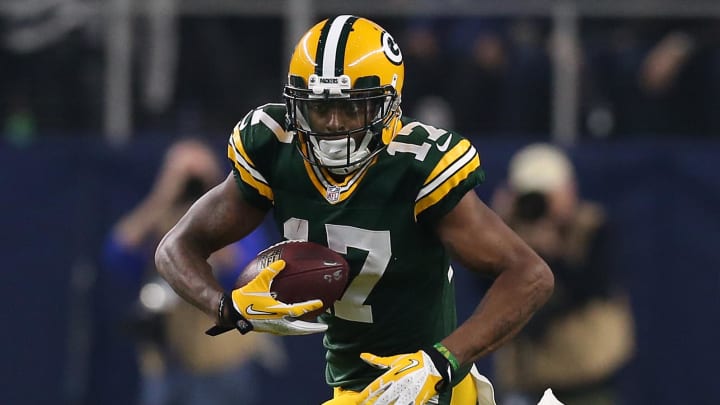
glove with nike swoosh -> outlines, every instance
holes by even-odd
[[[218,310],[218,324],[205,332],[209,335],[214,336],[236,328],[243,334],[253,331],[270,333],[278,335],[303,335],[327,331],[327,325],[299,320],[298,317],[322,307],[322,300],[313,300],[292,304],[287,304],[276,300],[270,293],[270,286],[275,276],[285,268],[285,260],[277,260],[266,267],[250,282],[243,287],[233,290],[230,297],[225,294],[221,298]],[[231,301],[232,305],[228,305]]]
[[[449,387],[452,373],[458,368],[453,362],[457,363],[454,357],[445,347],[438,343],[434,347],[408,354],[403,354],[387,357],[381,357],[368,353],[362,353],[360,357],[369,364],[375,367],[387,370],[384,374],[377,378],[362,391],[361,396],[364,400],[361,404],[387,405],[394,404],[412,404],[419,405],[427,403],[433,396]]]

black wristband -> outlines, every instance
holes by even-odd
[[[243,335],[253,330],[253,325],[235,309],[232,304],[232,298],[227,294],[223,294],[219,300],[217,317],[218,317],[216,325],[208,329],[205,333],[210,336],[216,336],[236,328]]]
[[[231,323],[235,323],[236,318],[236,314],[239,316],[235,310],[226,305],[229,302],[233,299],[228,295],[223,293],[220,297],[220,301],[218,304],[218,318],[216,323],[219,325],[225,325]]]
[[[447,390],[451,385],[453,367],[449,360],[434,347],[433,346],[423,349],[425,352],[430,357],[434,365],[443,378],[435,386],[436,392],[441,393]]]

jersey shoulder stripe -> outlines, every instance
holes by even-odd
[[[415,209],[414,213],[416,217],[424,210],[440,201],[453,189],[480,167],[480,160],[478,154],[473,146],[465,139],[464,139],[442,158],[426,181],[424,185],[420,190],[416,198]]]
[[[273,199],[273,194],[268,182],[256,168],[244,148],[240,133],[240,123],[234,129],[228,144],[228,157],[231,161],[233,165],[233,169],[237,171],[241,180],[257,190],[259,194],[271,200]]]
[[[270,180],[267,176],[270,168],[261,165],[274,160],[268,150],[275,149],[274,146],[279,143],[292,143],[292,134],[286,131],[284,124],[285,106],[281,104],[266,104],[251,111],[235,126],[228,142],[228,156],[239,179],[262,197],[272,202],[274,198]]]

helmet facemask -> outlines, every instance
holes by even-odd
[[[360,168],[386,147],[382,139],[383,131],[394,123],[394,118],[399,117],[399,95],[392,85],[366,87],[351,89],[348,76],[328,78],[311,75],[308,88],[302,85],[293,85],[293,80],[285,87],[284,96],[287,103],[289,129],[296,131],[296,145],[306,161],[314,165],[326,168],[333,174],[346,175]]]

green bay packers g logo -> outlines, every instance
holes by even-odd
[[[385,54],[389,61],[395,65],[399,65],[402,64],[402,55],[400,50],[398,46],[395,41],[389,33],[383,32],[381,36],[382,48]]]

